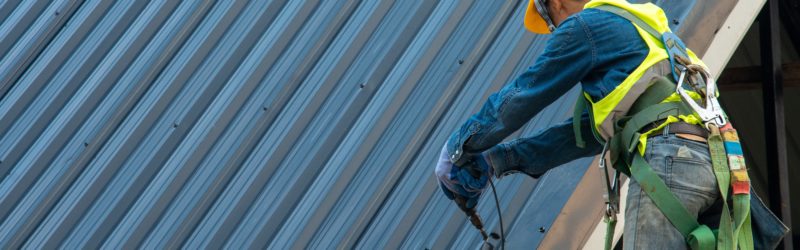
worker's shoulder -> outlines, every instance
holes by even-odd
[[[590,27],[598,27],[621,26],[632,26],[630,22],[626,19],[613,13],[602,10],[592,8],[588,8],[581,11],[575,14],[574,17],[577,21],[581,22]]]
[[[589,8],[579,12],[572,16],[570,19],[575,19],[572,21],[579,23],[585,30],[595,36],[607,36],[610,38],[616,37],[617,38],[627,38],[631,35],[636,35],[637,33],[634,26],[625,18],[609,12],[597,9]]]

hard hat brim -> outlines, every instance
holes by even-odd
[[[546,22],[538,11],[535,5],[534,0],[529,0],[527,8],[524,19],[524,26],[530,31],[534,33],[541,34],[549,34],[551,33]]]

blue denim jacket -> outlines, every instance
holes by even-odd
[[[543,52],[532,66],[514,80],[489,97],[479,112],[471,116],[449,139],[446,146],[452,162],[460,166],[482,152],[497,175],[501,176],[510,171],[520,171],[532,176],[538,176],[550,169],[575,159],[598,154],[603,147],[593,139],[588,114],[584,113],[581,121],[583,138],[587,139],[586,148],[577,148],[570,119],[531,136],[500,144],[503,139],[517,130],[546,107],[580,82],[584,91],[595,101],[602,99],[627,77],[647,56],[649,49],[632,24],[627,20],[614,14],[594,9],[586,9],[569,17],[554,31]]]

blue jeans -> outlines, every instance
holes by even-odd
[[[707,144],[681,138],[671,134],[663,134],[648,139],[645,159],[690,213],[696,215],[699,221],[704,222],[704,217],[711,218],[719,218],[721,202],[716,179],[713,171]],[[635,180],[630,180],[626,208],[623,242],[624,249],[688,249],[684,238],[655,205]]]

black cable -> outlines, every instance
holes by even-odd
[[[505,241],[504,228],[499,201],[496,191],[496,189],[491,177],[490,175],[488,179],[492,189],[492,190],[494,197],[497,211],[500,225],[501,243],[501,249],[505,249]]]

